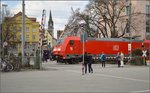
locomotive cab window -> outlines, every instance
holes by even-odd
[[[74,45],[74,40],[70,40],[69,44],[72,45]]]

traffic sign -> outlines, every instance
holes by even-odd
[[[87,33],[83,33],[85,34],[81,34],[80,37],[80,41],[82,42],[86,42],[88,35],[87,37]]]
[[[142,53],[143,51],[143,55],[141,56],[146,57],[147,55],[146,56],[147,50],[143,50]]]
[[[47,45],[47,40],[42,40],[42,45]]]
[[[7,46],[9,44],[5,41],[3,44],[3,47]]]
[[[131,44],[128,44],[128,51],[131,51],[131,46],[132,48]]]

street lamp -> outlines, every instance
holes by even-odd
[[[24,62],[24,39],[25,25],[25,0],[22,0],[22,65],[26,64]]]
[[[7,4],[2,4],[2,21],[1,21],[2,23],[5,17],[6,10],[7,6]]]
[[[128,26],[127,24],[128,27],[129,32],[128,30],[129,33],[129,38],[128,51],[130,51],[130,61],[132,57],[132,43],[131,30],[131,0],[129,2],[129,10],[128,19],[130,19],[126,21],[128,21]]]
[[[83,27],[85,23],[85,21],[83,20],[79,22],[79,24],[81,27],[82,32],[81,39],[83,40],[81,40],[83,43],[83,47],[82,45],[83,51],[82,50],[83,53],[83,64],[84,62],[84,58],[85,46],[85,33]]]

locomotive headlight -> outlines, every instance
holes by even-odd
[[[56,48],[54,48],[53,51],[56,51]]]

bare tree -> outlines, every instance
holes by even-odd
[[[121,37],[125,34],[127,26],[127,21],[123,21],[125,20],[121,18],[122,12],[123,14],[124,9],[126,6],[126,4],[124,0],[91,0],[88,5],[87,5],[85,10],[81,12],[79,10],[81,9],[76,9],[75,12],[72,8],[72,15],[69,20],[68,24],[66,26],[65,30],[66,32],[70,32],[70,36],[72,31],[73,32],[75,36],[76,35],[78,34],[76,33],[82,29],[80,28],[85,28],[81,30],[83,30],[85,30],[88,34],[88,36],[93,37]],[[118,29],[116,28],[118,24],[123,24]],[[84,24],[81,25],[80,22],[83,21],[84,21]]]
[[[16,36],[17,28],[16,20],[15,20],[10,16],[12,15],[8,9],[6,12],[6,17],[5,17],[3,22],[2,23],[2,32],[1,30],[2,37],[2,41],[3,47],[7,49],[13,47],[15,43],[19,41],[20,39]],[[6,49],[4,54],[7,54],[8,52]],[[7,46],[4,45],[4,41],[6,45],[7,42]]]
[[[71,35],[76,36],[80,34],[80,33],[84,31],[85,32],[87,32],[89,36],[94,37],[94,34],[91,34],[96,30],[93,30],[92,26],[91,22],[92,23],[91,17],[89,15],[87,11],[81,12],[80,14],[80,9],[79,8],[75,10],[74,11],[72,7],[72,15],[71,15],[67,24],[64,30],[64,35]]]
[[[88,6],[87,5],[88,9],[88,10],[92,10],[94,12],[95,16],[94,18],[93,16],[93,20],[92,18],[94,24],[97,25],[98,30],[99,29],[102,36],[103,37],[120,37],[124,35],[125,34],[125,30],[122,30],[119,35],[119,31],[116,29],[117,23],[123,21],[120,18],[122,14],[124,9],[126,6],[126,4],[124,0],[93,0],[92,2],[91,0]]]

